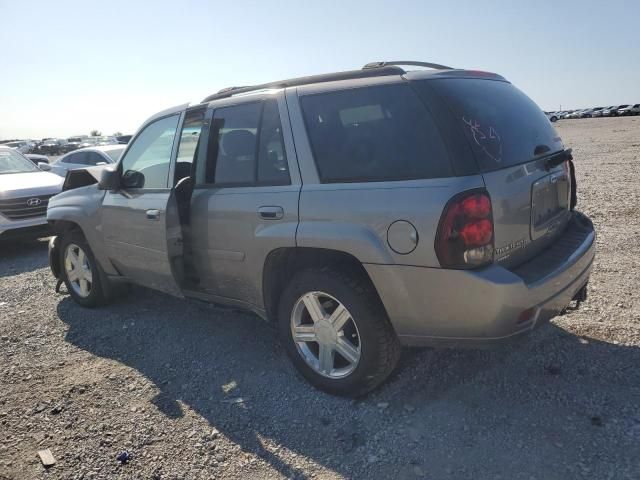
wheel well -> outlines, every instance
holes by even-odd
[[[76,230],[83,233],[81,227],[76,223],[71,221],[65,220],[54,220],[50,222],[52,228],[56,234],[60,234],[69,232],[73,230]]]
[[[329,266],[363,277],[375,289],[371,280],[361,262],[353,255],[340,251],[317,248],[293,247],[291,248],[283,248],[272,251],[268,256],[265,262],[263,272],[263,295],[265,308],[268,319],[273,320],[277,317],[277,312],[280,295],[293,275],[302,270]]]

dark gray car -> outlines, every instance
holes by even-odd
[[[64,191],[49,203],[48,219],[60,234],[50,242],[51,268],[79,304],[92,308],[113,297],[115,282],[127,281],[169,293],[249,309],[277,324],[282,342],[297,368],[315,386],[335,394],[360,395],[379,385],[397,365],[401,345],[444,346],[477,346],[503,341],[526,333],[563,311],[572,300],[584,300],[595,251],[595,232],[589,219],[575,210],[576,188],[571,154],[541,110],[528,97],[499,75],[410,62],[433,70],[406,71],[393,62],[371,64],[360,70],[288,80],[265,85],[224,90],[191,107],[184,105],[164,111],[147,120],[129,144],[117,166],[68,173]]]

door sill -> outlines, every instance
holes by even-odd
[[[265,310],[258,307],[250,303],[240,300],[200,291],[184,289],[183,293],[185,297],[203,301],[225,307],[230,307],[252,312],[266,320],[267,316]]]

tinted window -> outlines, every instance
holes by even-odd
[[[290,179],[283,138],[282,129],[277,102],[273,99],[265,102],[262,116],[262,120],[259,137],[258,170],[258,176],[257,180],[259,184],[280,185],[290,183]]]
[[[253,184],[255,178],[257,134],[261,110],[261,103],[252,103],[217,109],[214,113],[212,124],[207,160],[206,183],[229,184]]]
[[[123,175],[130,171],[141,172],[144,176],[143,188],[167,188],[168,174],[172,149],[178,122],[179,114],[169,117],[163,118],[148,125],[135,139],[121,162]]]
[[[69,155],[65,157],[60,162],[65,163],[77,165],[85,165],[86,163],[87,152],[78,152]]]
[[[94,166],[98,164],[99,163],[108,163],[106,159],[99,154],[95,152],[88,152],[85,165]]]
[[[446,150],[433,119],[413,90],[406,84],[399,84],[355,89],[304,96],[301,101],[305,122],[322,182],[376,181],[429,178],[452,176],[452,171]]]
[[[266,101],[221,108],[214,111],[208,149],[205,182],[230,185],[281,185],[290,183],[288,168],[277,101],[275,99]]]
[[[414,82],[418,91],[431,87],[448,103],[458,124],[464,131],[482,171],[491,171],[530,161],[537,156],[549,154],[564,149],[561,140],[540,108],[523,93],[508,82],[480,79],[439,79]]]

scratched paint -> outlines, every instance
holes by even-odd
[[[478,121],[474,119],[468,119],[463,115],[462,120],[468,127],[475,142],[487,156],[497,163],[502,162],[502,141],[500,136],[496,129],[493,126],[483,129]]]

